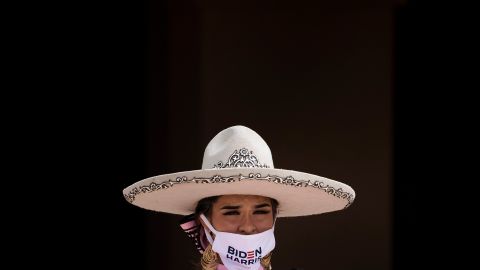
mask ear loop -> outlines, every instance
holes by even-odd
[[[217,232],[210,223],[206,217],[202,214],[200,214],[200,218],[202,219],[204,223],[208,228],[211,231],[215,234],[217,234]],[[212,246],[214,241],[209,231],[206,230],[208,229],[204,227],[203,229],[204,229],[207,239],[210,243]]]
[[[273,223],[272,229],[273,227],[274,229],[276,222],[279,212],[279,209],[277,207],[275,216],[274,218]]]

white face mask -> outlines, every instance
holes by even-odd
[[[261,233],[249,235],[245,235],[216,231],[205,216],[201,213],[200,217],[206,225],[215,235],[215,239],[212,238],[209,232],[205,230],[207,238],[212,245],[212,250],[218,253],[225,267],[230,270],[258,270],[260,267],[261,258],[265,256],[273,250],[275,246],[274,227]]]

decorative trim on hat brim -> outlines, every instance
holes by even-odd
[[[184,209],[179,210],[175,205],[175,200],[190,201],[190,204],[195,204],[200,198],[199,193],[206,197],[225,194],[244,194],[268,196],[277,199],[280,204],[278,217],[308,215],[344,209],[348,207],[353,203],[355,196],[353,189],[347,185],[340,182],[319,176],[290,170],[257,168],[235,169],[214,169],[191,171],[158,176],[145,179],[134,184],[124,190],[124,196],[127,201],[137,206],[151,210],[183,215],[192,213],[195,205],[191,205]],[[301,204],[302,199],[294,196],[302,196],[302,193],[311,194],[315,192],[316,197],[306,196],[306,200],[313,198],[307,207],[314,210],[305,210],[301,205],[295,208],[297,213],[290,211],[282,211],[282,207],[285,203],[290,204],[294,203]],[[195,186],[189,190],[195,189],[202,192],[186,194],[178,188],[188,186]],[[310,204],[318,204],[319,211],[315,211]],[[336,201],[330,209],[328,206],[332,200]],[[171,200],[161,200],[168,194]],[[172,196],[171,192],[175,193],[176,189],[179,196]],[[319,191],[328,195],[321,197]],[[341,207],[337,204],[339,200],[343,202]],[[237,186],[227,190],[232,184]],[[327,207],[319,205],[323,201]],[[190,200],[184,196],[191,196]],[[244,188],[247,184],[250,188]],[[285,188],[288,193],[284,192]]]

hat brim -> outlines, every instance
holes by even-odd
[[[197,202],[204,198],[212,196],[236,194],[245,195],[258,195],[273,198],[279,202],[278,217],[301,216],[312,215],[341,210],[351,205],[355,197],[355,192],[350,186],[334,180],[311,174],[290,170],[262,168],[227,168],[223,169],[211,169],[187,171],[150,177],[135,183],[124,189],[123,193],[126,200],[135,205],[142,208],[155,211],[181,215],[187,215],[194,212]]]

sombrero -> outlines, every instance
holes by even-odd
[[[155,211],[181,215],[188,215],[194,212],[197,202],[203,198],[213,196],[233,194],[258,195],[274,198],[279,202],[278,211],[278,217],[302,216],[318,214],[345,209],[353,203],[355,196],[355,192],[351,187],[344,183],[313,174],[291,170],[274,168],[271,152],[266,142],[254,131],[244,126],[233,126],[219,132],[209,143],[205,150],[201,169],[160,175],[144,179],[126,187],[123,191],[125,199],[132,204],[142,208]]]

